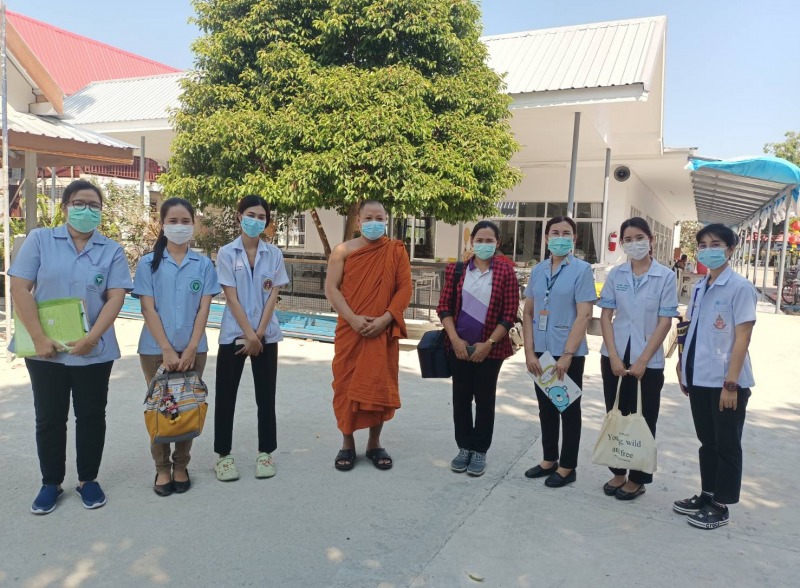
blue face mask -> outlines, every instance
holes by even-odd
[[[710,269],[714,270],[723,266],[728,260],[726,253],[726,249],[718,247],[711,247],[705,249],[699,250],[697,254],[698,261]]]
[[[361,232],[364,237],[371,241],[376,240],[385,235],[386,223],[381,221],[368,221],[361,224]]]
[[[71,206],[68,209],[68,224],[73,227],[76,231],[83,233],[89,233],[93,231],[99,226],[101,219],[101,211],[94,211],[87,207],[82,210],[78,210]]]
[[[264,230],[266,226],[266,221],[257,219],[252,217],[243,216],[240,224],[243,231],[248,237],[258,237]]]
[[[492,243],[478,243],[473,245],[473,249],[475,254],[479,259],[483,260],[487,260],[491,258],[495,254],[496,248],[496,244]]]
[[[574,242],[572,237],[550,237],[548,240],[548,249],[553,255],[561,257],[568,255],[573,248]]]

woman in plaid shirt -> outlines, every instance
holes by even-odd
[[[451,461],[451,470],[480,477],[485,471],[486,455],[492,440],[495,412],[496,384],[503,361],[513,353],[507,333],[514,324],[519,305],[519,285],[512,265],[500,262],[496,255],[500,245],[499,228],[491,221],[479,221],[472,230],[471,241],[475,255],[466,263],[451,264],[446,268],[444,283],[437,311],[447,335],[448,356],[453,379],[453,415],[456,441],[460,453]],[[472,404],[474,399],[476,409],[473,420]]]

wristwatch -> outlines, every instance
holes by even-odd
[[[490,344],[493,349],[497,344],[498,343],[491,338],[487,339],[487,340]]]
[[[724,384],[724,389],[730,392],[734,392],[738,390],[738,385],[736,382],[730,381],[725,381]]]

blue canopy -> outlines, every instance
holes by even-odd
[[[800,194],[800,167],[784,159],[772,156],[763,156],[754,158],[714,161],[691,159],[687,166],[692,172],[692,179],[699,220],[703,222],[721,222],[732,225],[737,225],[754,219],[762,209],[776,210],[785,205],[785,199],[790,193],[795,202]]]

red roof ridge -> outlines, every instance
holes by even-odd
[[[60,33],[92,44],[97,45],[121,54],[162,67],[174,70],[173,74],[181,70],[146,57],[119,48],[95,39],[81,35],[22,14],[7,10],[7,15],[11,17],[26,20]]]

